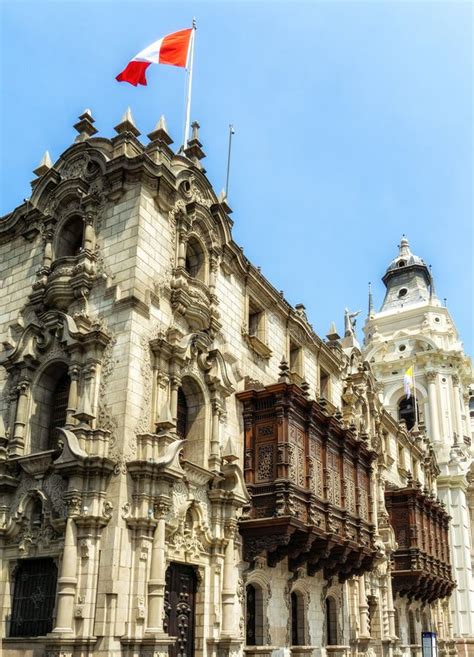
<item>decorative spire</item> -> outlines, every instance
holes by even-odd
[[[136,126],[131,111],[130,107],[128,107],[123,116],[120,122],[113,128],[118,134],[122,134],[128,132],[132,134],[136,137],[140,136],[140,132]]]
[[[279,383],[290,383],[290,370],[287,362],[284,356],[283,356],[279,366],[280,374],[280,376],[278,380]]]
[[[339,334],[338,334],[336,326],[334,321],[332,321],[327,335],[326,336],[329,341],[333,341],[341,339],[340,338]]]
[[[400,242],[399,249],[399,257],[403,256],[407,257],[412,254],[411,253],[408,240],[405,235],[404,233]]]
[[[202,165],[200,164],[200,160],[204,158],[205,154],[202,148],[202,144],[199,140],[199,130],[200,126],[198,122],[194,121],[191,125],[192,131],[192,138],[188,142],[187,147],[184,151],[184,153],[198,168],[202,169]]]
[[[368,314],[370,318],[373,314],[374,312],[373,299],[372,290],[371,286],[371,282],[369,282],[368,285]]]
[[[38,178],[45,174],[48,170],[52,168],[53,164],[48,151],[45,151],[41,161],[37,168],[34,169],[33,172]]]
[[[165,145],[169,145],[173,143],[173,141],[170,136],[168,132],[166,121],[164,115],[161,116],[153,131],[147,135],[151,142],[158,141],[164,143]]]
[[[79,133],[74,142],[82,142],[96,134],[97,132],[93,125],[95,121],[92,116],[91,109],[86,109],[79,117],[79,121],[73,126],[75,130]]]

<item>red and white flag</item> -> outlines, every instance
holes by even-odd
[[[189,28],[168,35],[156,41],[140,52],[130,61],[126,67],[116,78],[120,82],[128,82],[136,87],[139,84],[147,86],[147,82],[145,74],[147,69],[150,64],[166,64],[181,67],[187,67],[188,54],[192,36],[193,28]]]

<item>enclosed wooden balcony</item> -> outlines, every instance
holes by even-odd
[[[390,522],[394,530],[398,548],[394,554],[394,567],[392,573],[394,591],[413,599],[417,599],[428,602],[447,596],[455,586],[451,573],[448,532],[450,518],[437,499],[421,490],[421,485],[410,480],[408,488],[387,490],[385,494],[386,506],[390,516]]]
[[[341,580],[365,571],[370,567],[374,555],[372,513],[371,465],[375,454],[353,430],[343,426],[340,414],[323,400],[309,401],[300,386],[283,382],[258,390],[246,390],[236,396],[242,402],[245,432],[245,480],[252,501],[240,524],[240,531],[243,537],[245,560],[252,561],[265,551],[270,566],[288,556],[290,568],[306,566],[310,574],[322,568],[328,577],[337,573]]]

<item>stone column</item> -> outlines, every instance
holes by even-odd
[[[217,254],[211,254],[210,261],[209,287],[211,294],[215,294],[215,288],[216,284],[217,272],[219,261]]]
[[[365,579],[364,575],[361,575],[358,580],[359,592],[359,606],[360,628],[360,638],[366,638],[370,636],[369,631],[369,609],[367,601],[365,586]]]
[[[157,505],[158,522],[154,532],[151,554],[150,567],[150,578],[148,584],[148,597],[147,634],[163,634],[163,627],[162,623],[163,619],[165,580],[166,571],[165,552],[165,519],[166,515],[169,511],[169,500],[162,497]]]
[[[187,236],[186,231],[181,230],[179,231],[178,254],[178,267],[185,268],[186,260],[186,254]]]
[[[237,524],[236,520],[228,520],[225,526],[225,534],[228,542],[225,549],[223,579],[222,602],[222,620],[221,635],[228,636],[233,636],[235,632],[235,611],[234,606],[236,589],[234,573],[235,569],[234,556],[234,540]]]
[[[66,525],[64,548],[60,576],[58,580],[57,607],[56,625],[53,630],[53,634],[73,634],[73,614],[77,583],[77,546],[76,525],[73,517],[69,515]]]
[[[77,411],[78,395],[78,382],[80,371],[77,366],[70,366],[68,373],[70,377],[70,384],[68,397],[68,401],[66,413],[66,425],[70,426],[74,425],[74,415]]]
[[[178,390],[181,384],[181,380],[179,376],[172,375],[170,379],[170,407],[171,415],[174,421],[178,420],[177,419],[178,393]]]
[[[23,379],[17,387],[17,402],[15,418],[13,429],[13,435],[10,441],[10,454],[15,455],[19,455],[23,454],[25,439],[25,429],[27,421],[28,404],[30,387],[30,383],[27,379]]]
[[[458,436],[458,440],[460,444],[463,444],[463,439],[464,433],[461,412],[461,403],[460,386],[459,377],[455,373],[452,377],[453,388],[454,398],[454,414],[456,429]]]
[[[439,423],[436,383],[437,373],[433,371],[428,371],[426,374],[428,385],[428,394],[431,430],[431,435],[433,442],[440,442]]]
[[[53,231],[47,230],[44,235],[44,242],[43,265],[44,268],[49,269],[52,263],[53,256],[52,249]]]
[[[95,215],[92,211],[88,211],[85,218],[84,235],[84,249],[93,252],[95,247],[95,231],[93,225]]]
[[[219,401],[216,399],[212,399],[212,421],[211,444],[209,463],[209,468],[212,470],[220,470],[221,463],[220,452],[220,421],[221,409]]]

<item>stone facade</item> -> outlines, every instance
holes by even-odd
[[[113,139],[98,137],[88,110],[75,126],[79,136],[53,165],[46,157],[36,171],[31,198],[2,219],[0,226],[0,262],[2,267],[0,481],[3,653],[8,657],[99,656],[156,657],[292,656],[421,655],[421,630],[437,631],[441,655],[455,654],[449,605],[453,586],[447,544],[448,515],[436,497],[439,468],[431,443],[421,425],[410,431],[382,405],[383,390],[355,339],[352,316],[346,312],[346,331],[342,340],[333,327],[325,341],[314,333],[302,306],[291,307],[250,262],[232,238],[231,211],[224,196],[217,197],[205,176],[197,123],[186,151],[175,153],[162,118],[144,146],[129,112],[116,127]]]

